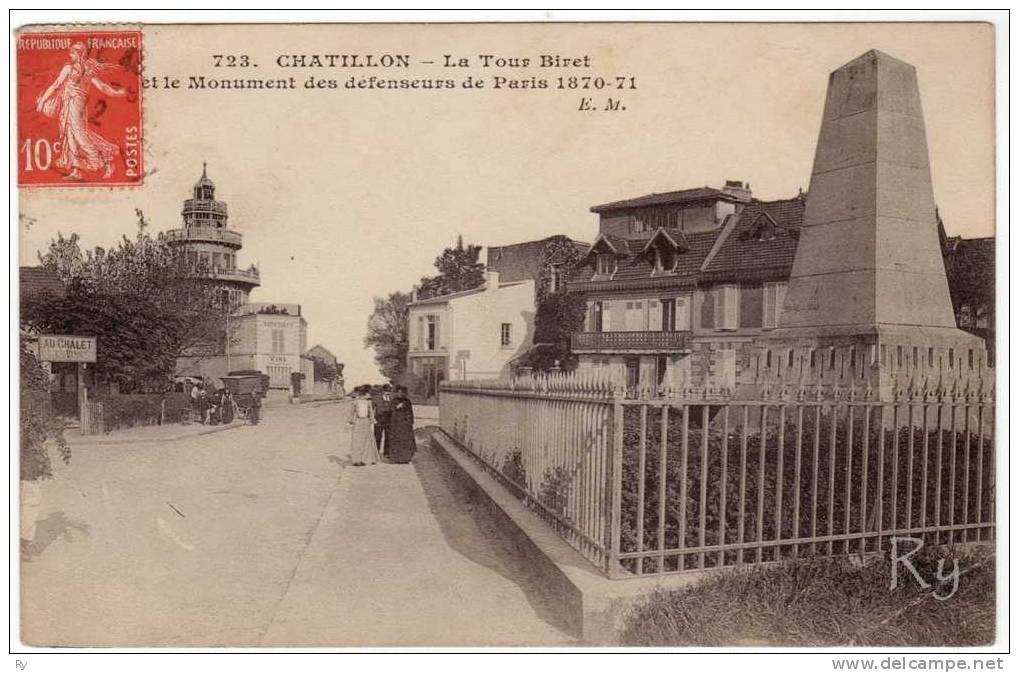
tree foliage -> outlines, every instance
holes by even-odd
[[[440,273],[435,276],[422,278],[418,291],[418,297],[425,299],[475,288],[484,283],[485,265],[479,261],[481,246],[471,244],[464,246],[462,235],[458,236],[456,246],[445,249],[434,261],[434,266]]]
[[[546,371],[557,366],[568,371],[575,368],[577,359],[572,353],[570,345],[571,335],[583,330],[586,306],[583,295],[571,292],[563,288],[582,259],[583,254],[574,242],[564,236],[557,236],[548,241],[542,253],[541,270],[537,285],[537,307],[535,316],[534,347],[520,359],[520,364],[541,371]],[[553,293],[551,281],[553,269],[558,275],[560,285]]]
[[[987,260],[972,254],[962,254],[958,252],[951,252],[945,256],[946,272],[952,301],[957,313],[962,306],[977,307],[992,307],[994,303],[995,271],[992,254]]]
[[[383,298],[374,297],[374,308],[367,325],[367,333],[364,339],[365,346],[375,349],[375,361],[384,377],[392,380],[405,371],[409,343],[408,332],[408,305],[411,299],[410,293],[394,292]]]
[[[76,233],[66,239],[61,233],[39,257],[42,264],[56,273],[65,283],[67,290],[64,297],[46,295],[25,298],[22,321],[37,332],[94,336],[99,339],[95,370],[98,381],[117,384],[122,392],[161,390],[171,380],[178,357],[219,350],[225,333],[226,307],[216,290],[186,258],[183,252],[168,245],[161,236],[154,239],[145,231],[146,223],[139,212],[139,228],[134,240],[124,236],[117,246],[108,250],[100,247],[82,252]]]
[[[20,479],[29,481],[52,477],[51,464],[46,443],[53,442],[65,463],[70,460],[71,452],[62,434],[62,424],[55,414],[52,408],[47,375],[36,357],[22,339],[20,346]]]
[[[337,365],[322,358],[312,355],[311,357],[313,364],[313,376],[315,381],[334,381],[338,378],[340,370]]]

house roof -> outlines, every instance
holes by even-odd
[[[616,271],[610,280],[615,281],[640,280],[651,277],[653,269],[653,256],[645,251],[653,237],[629,240],[607,236],[603,236],[598,239],[613,244],[618,258]],[[668,277],[685,276],[694,278],[703,261],[711,248],[719,232],[702,232],[685,235],[686,251],[678,253],[676,270]],[[588,265],[575,271],[571,279],[571,283],[597,282],[594,265]]]
[[[664,227],[659,227],[647,241],[642,251],[647,252],[654,242],[659,239],[664,239],[673,250],[686,250],[689,246],[685,234],[680,231],[669,232]]]
[[[958,260],[964,260],[968,263],[976,263],[989,264],[993,266],[995,258],[995,237],[988,237],[965,239],[960,236],[948,237],[945,244],[945,256]]]
[[[805,199],[796,197],[792,199],[768,202],[754,201],[746,205],[740,213],[736,224],[703,271],[702,278],[706,280],[718,281],[730,279],[746,279],[767,269],[787,275],[791,269],[799,238],[799,230],[802,225]]]
[[[56,295],[63,296],[67,290],[55,272],[43,266],[19,267],[19,291],[22,298],[32,295],[47,292]]]
[[[722,190],[705,186],[703,187],[660,193],[654,193],[639,197],[597,205],[590,208],[591,212],[600,213],[618,210],[668,204],[683,203],[707,200],[716,200],[739,201],[737,197]]]
[[[487,251],[487,270],[498,272],[501,283],[528,280],[536,280],[540,276],[542,255],[548,243],[558,238],[569,240],[580,252],[586,251],[588,247],[587,243],[572,240],[560,235],[556,235],[537,240],[502,246],[488,246]]]
[[[408,303],[407,306],[417,306],[431,304],[437,304],[446,303],[448,300],[456,298],[484,292],[487,288],[487,282],[477,287],[470,289],[416,300]]]
[[[683,237],[677,253],[677,265],[674,273],[653,275],[653,257],[648,251],[651,241],[663,232],[657,231],[649,238],[627,240],[607,235],[600,235],[591,249],[602,248],[603,243],[614,249],[619,257],[615,274],[609,279],[596,275],[594,265],[590,263],[574,272],[571,282],[575,289],[594,290],[611,285],[614,289],[620,282],[626,287],[692,284],[732,280],[768,280],[774,277],[787,277],[790,271],[803,218],[804,198],[796,197],[792,199],[771,202],[753,201],[745,205],[733,220],[727,220],[715,231],[684,233],[663,231],[675,240]]]
[[[325,357],[334,360],[336,359],[336,356],[327,348],[320,344],[318,344],[310,348],[305,352],[309,354],[314,353],[320,354]]]

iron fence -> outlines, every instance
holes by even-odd
[[[616,382],[592,372],[501,381],[443,383],[440,394],[440,426],[511,487],[570,544],[613,578],[767,562],[804,556],[881,552],[892,536],[913,536],[937,545],[992,540],[995,533],[994,404],[991,386],[979,380],[951,387],[914,385],[879,400],[868,389],[812,390],[810,400],[805,388],[750,400],[727,399],[710,391],[675,393],[660,399],[628,399]]]

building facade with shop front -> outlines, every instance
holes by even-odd
[[[307,348],[307,326],[299,304],[277,304],[265,302],[256,302],[243,305],[230,316],[228,330],[230,337],[221,352],[214,355],[185,357],[178,361],[178,374],[195,377],[213,379],[238,371],[258,371],[269,376],[270,387],[274,389],[291,389],[293,374],[301,374],[309,386],[314,378],[313,362],[304,356]]]

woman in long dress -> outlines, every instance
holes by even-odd
[[[403,386],[397,386],[392,405],[386,436],[386,458],[393,463],[409,463],[415,454],[416,446],[413,430],[414,419],[413,406],[407,395],[407,388]]]
[[[77,42],[70,48],[68,61],[62,68],[57,77],[36,101],[36,109],[47,117],[56,118],[59,123],[59,131],[56,166],[66,172],[65,180],[83,180],[81,170],[102,171],[104,177],[109,178],[114,170],[114,160],[120,151],[118,146],[104,138],[89,126],[87,119],[87,100],[90,86],[111,97],[125,97],[125,89],[105,83],[98,76],[101,71],[117,67],[88,57],[83,43]]]
[[[350,429],[350,460],[354,466],[360,466],[374,464],[381,461],[376,442],[374,430],[375,421],[374,406],[368,393],[362,390],[355,398],[350,406],[349,416],[347,424]]]

